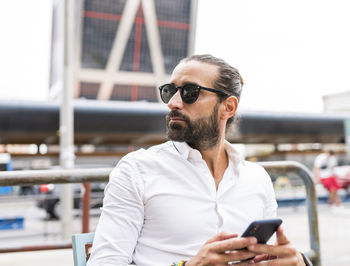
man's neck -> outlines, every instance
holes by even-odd
[[[225,150],[225,142],[224,138],[220,138],[219,143],[210,149],[206,150],[199,150],[209,169],[214,179],[216,184],[217,189],[220,182],[228,165],[228,159],[227,154]]]

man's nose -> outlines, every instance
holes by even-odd
[[[180,90],[178,90],[172,97],[168,103],[168,107],[170,110],[175,109],[182,109],[183,107],[183,102],[180,94]]]

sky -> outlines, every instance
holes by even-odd
[[[238,68],[245,82],[240,105],[240,110],[258,110],[304,112],[323,112],[322,96],[341,92],[350,91],[350,18],[349,14],[350,2],[345,0],[295,0],[291,1],[271,0],[199,0],[196,44],[195,49],[196,53],[210,53],[224,59],[234,66]]]
[[[29,100],[46,100],[48,95],[51,28],[51,0],[12,0],[10,1],[2,1],[0,11],[0,30],[1,34],[0,51],[0,71],[1,75],[0,82],[0,99],[20,100],[24,99]]]
[[[350,17],[348,13],[350,2],[346,0],[263,0],[198,0],[198,9],[196,31],[195,53],[209,53],[222,58],[240,70],[245,82],[239,110],[251,110],[297,112],[323,112],[322,97],[324,95],[350,91],[350,29]],[[0,46],[0,99],[47,100],[48,90],[51,19],[50,0],[12,0],[1,3],[0,20],[2,39]]]

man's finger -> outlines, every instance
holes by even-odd
[[[206,241],[206,243],[210,243],[218,241],[220,241],[228,239],[237,237],[238,235],[237,233],[231,234],[227,233],[222,231],[223,232],[221,232],[213,237]]]
[[[253,258],[254,258],[256,254],[245,249],[240,249],[242,250],[237,250],[229,252],[226,253],[221,255],[222,257],[222,261],[226,263],[228,263],[234,261],[242,261],[240,262],[252,261],[253,263]],[[236,264],[237,263],[233,264],[236,265]]]
[[[287,246],[275,246],[264,244],[255,244],[257,245],[252,245],[248,246],[248,250],[260,254],[268,254],[273,256],[284,257],[290,257],[295,256],[297,252],[293,247]]]
[[[241,249],[245,248],[250,245],[256,244],[257,243],[257,239],[254,237],[245,237],[243,238],[238,238],[226,239],[226,240],[215,243],[212,250],[215,252],[219,253],[223,253],[227,251]]]
[[[254,261],[255,263],[266,260],[272,259],[271,256],[270,256],[267,254],[261,254],[263,255],[259,255],[255,256]]]
[[[285,245],[290,243],[290,242],[284,233],[284,232],[281,226],[279,226],[277,230],[277,244],[280,245]]]
[[[297,261],[294,256],[293,258],[280,258],[271,260],[263,261],[256,263],[255,264],[255,265],[262,266],[276,266],[276,265],[280,266],[284,266],[297,265]]]
[[[249,261],[240,262],[236,263],[236,262],[233,264],[231,265],[238,266],[248,266],[254,264],[254,261],[253,260],[249,260]]]

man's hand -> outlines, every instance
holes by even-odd
[[[285,235],[283,231],[281,225],[277,231],[277,240],[275,245],[260,244],[256,244],[248,246],[248,250],[260,254],[254,258],[254,262],[259,265],[270,266],[276,266],[274,265],[282,266],[286,265],[291,266],[305,266],[305,264],[302,255],[293,247],[288,239]]]
[[[186,263],[186,266],[211,266],[228,265],[228,262],[245,260],[253,257],[257,254],[244,249],[250,245],[253,245],[257,243],[256,237],[240,238],[239,239],[237,234],[229,234],[222,232],[207,241],[201,248],[197,254]]]

